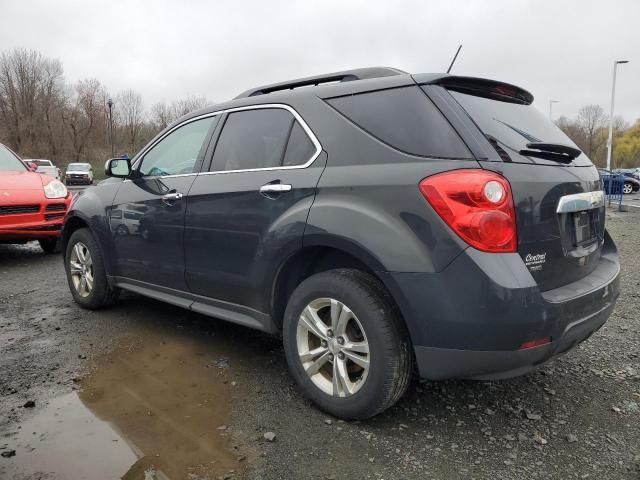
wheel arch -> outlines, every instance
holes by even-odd
[[[361,248],[343,242],[339,245],[335,242],[329,242],[305,244],[303,248],[299,249],[282,261],[271,282],[270,307],[271,316],[276,326],[281,329],[284,312],[290,296],[297,286],[310,276],[324,271],[340,268],[351,268],[363,271],[374,277],[384,286],[393,302],[395,301],[386,285],[385,276],[382,272],[382,265],[372,254]]]
[[[63,257],[66,259],[66,251],[69,240],[72,234],[79,229],[84,228],[89,228],[89,225],[86,219],[83,218],[79,215],[70,215],[65,221],[61,237],[61,245]]]

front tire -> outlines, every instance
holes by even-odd
[[[285,312],[283,328],[284,347],[290,372],[305,394],[322,410],[336,417],[347,420],[358,420],[372,417],[396,403],[406,390],[410,382],[413,366],[413,356],[407,330],[395,305],[379,281],[369,274],[354,269],[337,269],[313,275],[300,284],[291,296]]]
[[[623,194],[629,194],[633,193],[633,186],[631,183],[625,182],[623,186]]]
[[[70,290],[76,302],[83,308],[92,310],[102,308],[110,305],[116,301],[120,290],[110,287],[107,278],[102,253],[93,235],[89,229],[83,228],[75,231],[71,236],[67,245],[65,259],[65,269]]]
[[[46,254],[54,254],[60,252],[60,245],[59,238],[45,238],[43,239],[39,239],[38,241],[41,248]]]

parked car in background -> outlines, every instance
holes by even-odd
[[[104,168],[109,179],[78,196],[65,221],[63,236],[64,263],[70,290],[78,305],[93,310],[113,303],[122,288],[211,316],[282,336],[289,371],[302,390],[323,410],[343,419],[367,419],[394,404],[406,390],[415,369],[424,379],[469,378],[493,380],[521,375],[574,348],[606,323],[619,295],[619,257],[605,226],[603,183],[589,158],[532,103],[534,96],[519,87],[492,80],[439,74],[411,75],[393,68],[368,68],[328,74],[250,89],[231,101],[191,113],[162,131],[133,159],[110,159]]]
[[[24,161],[37,165],[36,172],[48,175],[58,180],[61,180],[61,172],[59,168],[55,166],[51,160],[41,159],[27,159]]]
[[[613,172],[616,173],[621,173],[625,175],[627,177],[635,178],[635,179],[640,181],[640,169],[614,169]]]
[[[71,163],[67,165],[65,173],[65,181],[66,185],[78,184],[91,185],[93,181],[94,176],[91,164],[87,163]]]
[[[628,194],[634,193],[640,191],[640,179],[636,178],[634,172],[629,170],[623,169],[616,169],[612,171],[604,169],[598,169],[599,172],[604,179],[605,190],[609,193],[609,179],[605,176],[620,174],[624,176],[623,193]]]
[[[63,220],[71,201],[71,195],[60,181],[42,173],[31,171],[19,157],[7,147],[0,143],[0,243],[18,244],[33,240],[37,240],[43,250],[47,253],[52,253],[56,251],[61,231]]]

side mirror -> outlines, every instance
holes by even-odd
[[[131,175],[132,169],[130,161],[128,158],[113,158],[106,161],[105,166],[105,174],[110,177],[123,178],[127,178]]]
[[[38,167],[36,163],[32,162],[25,162],[27,167],[29,170],[34,172],[36,171]]]

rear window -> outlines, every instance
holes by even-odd
[[[541,142],[577,147],[547,116],[531,105],[524,105],[494,100],[452,91],[448,91],[466,111],[482,131],[504,161],[520,163],[529,163],[559,165],[559,163],[549,160],[521,155],[518,151],[527,149],[526,145],[530,143]],[[571,162],[575,166],[592,165],[586,155],[582,154]]]
[[[419,156],[441,158],[471,158],[470,152],[444,116],[418,87],[405,87],[334,98],[327,100],[329,104],[361,128],[384,143],[403,152]]]

